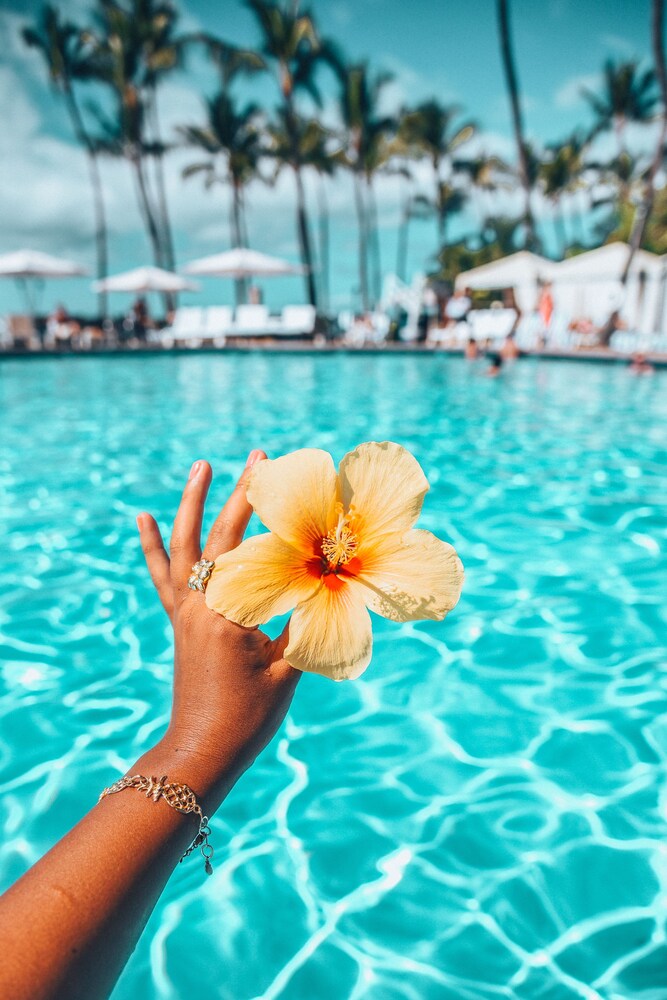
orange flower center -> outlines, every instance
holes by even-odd
[[[319,578],[324,586],[331,590],[341,589],[345,584],[345,577],[358,575],[361,564],[356,554],[358,543],[357,537],[350,527],[350,515],[345,513],[340,506],[337,524],[321,540],[317,547],[316,554],[308,563],[308,572]]]

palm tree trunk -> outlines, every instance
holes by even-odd
[[[143,165],[138,156],[133,155],[130,160],[133,172],[139,208],[153,252],[154,263],[160,267],[164,264],[159,228],[148,190]]]
[[[636,209],[629,241],[629,249],[625,265],[620,279],[622,287],[626,288],[633,261],[642,241],[653,205],[655,194],[655,178],[665,160],[665,145],[667,138],[667,70],[664,51],[664,0],[653,0],[651,23],[652,42],[656,76],[658,81],[662,102],[661,123],[654,155],[645,179],[642,199]],[[600,344],[608,345],[617,327],[618,313],[613,313],[599,334]]]
[[[354,177],[355,202],[359,231],[359,285],[362,308],[365,313],[370,311],[368,279],[367,215],[363,195],[361,176],[355,170]]]
[[[473,195],[472,196],[478,220],[479,227],[480,243],[484,240],[483,239],[487,214],[484,207],[482,193],[477,185],[473,183],[472,188]]]
[[[157,192],[157,219],[161,234],[162,251],[165,265],[171,271],[175,270],[176,263],[172,231],[169,214],[165,180],[159,116],[157,104],[157,95],[155,86],[151,86],[150,91],[150,97],[147,103],[152,126],[153,138],[157,150],[154,154],[155,179]],[[168,311],[172,311],[177,305],[177,295],[173,293],[166,293],[165,298]]]
[[[369,246],[372,256],[373,280],[373,305],[380,301],[382,289],[382,278],[381,255],[377,206],[371,178],[367,179],[367,201]]]
[[[245,188],[244,186],[239,186],[239,231],[241,244],[244,248],[249,246],[249,238],[247,222],[247,208]]]
[[[409,226],[411,215],[410,206],[411,208],[410,195],[404,195],[401,216],[401,222],[399,227],[397,247],[396,270],[397,277],[404,282],[406,281],[409,232]]]
[[[319,247],[320,269],[320,288],[321,306],[324,313],[328,312],[330,305],[330,259],[329,210],[324,179],[320,177],[318,188],[319,212]]]
[[[151,244],[155,264],[159,267],[164,267],[163,249],[160,230],[157,220],[155,209],[151,202],[151,198],[146,181],[143,164],[139,155],[135,154],[130,157],[139,208]],[[169,312],[171,308],[171,298],[167,292],[163,295],[165,311]]]
[[[588,197],[583,189],[573,212],[573,220],[576,220],[575,233],[576,231],[576,238],[582,247],[586,247],[587,236],[585,222],[585,218],[589,210]]]
[[[508,90],[514,134],[517,147],[520,181],[524,191],[524,219],[526,230],[526,244],[529,249],[536,248],[536,233],[530,198],[531,190],[528,169],[528,164],[519,94],[518,82],[511,42],[509,19],[508,0],[498,0],[497,8],[502,60]]]
[[[432,163],[435,183],[434,205],[435,209],[436,233],[436,258],[442,250],[443,234],[443,228],[441,218],[441,200],[442,194],[440,174],[439,161],[434,159]]]
[[[447,249],[447,211],[446,198],[444,188],[444,183],[440,181],[439,167],[436,167],[436,218],[438,249],[436,254],[444,260],[444,255]]]
[[[77,140],[83,146],[86,156],[93,197],[97,270],[98,281],[106,278],[108,271],[108,237],[105,204],[98,159],[86,130],[74,93],[70,86],[66,85],[64,89],[64,95]],[[103,319],[107,314],[107,293],[101,290],[98,294],[98,313]]]
[[[303,182],[299,166],[293,165],[297,192],[297,224],[302,263],[306,271],[305,276],[306,292],[309,304],[317,308],[317,294],[313,264],[313,258],[310,239]]]
[[[156,89],[153,85],[150,92],[150,99],[148,103],[154,142],[158,150],[154,155],[155,174],[156,186],[158,194],[158,203],[159,221],[163,237],[163,248],[165,262],[170,270],[174,270],[176,264],[173,237],[168,207],[164,169],[164,154],[160,151],[162,146],[161,133]]]
[[[559,247],[559,255],[562,260],[568,245],[568,239],[561,208],[555,201],[553,204],[553,217],[554,229],[557,243]]]
[[[231,243],[232,247],[241,247],[246,244],[242,236],[242,223],[241,219],[242,211],[241,188],[238,182],[232,182],[232,203],[230,216],[231,228]],[[234,283],[235,289],[235,305],[238,306],[247,300],[247,290],[245,278],[237,278]]]
[[[664,0],[653,0],[652,9],[652,38],[655,68],[662,101],[662,109],[660,129],[653,158],[645,180],[643,197],[635,212],[630,239],[630,249],[621,280],[624,285],[627,281],[633,259],[641,244],[652,209],[655,196],[655,177],[665,161],[665,146],[667,139],[667,69],[665,62],[663,29],[664,19]]]

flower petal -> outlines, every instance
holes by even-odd
[[[254,467],[247,490],[247,498],[263,523],[284,541],[311,556],[335,521],[335,506],[337,499],[337,478],[332,458],[327,452],[317,449],[301,449],[273,460],[263,460]]]
[[[400,622],[424,619],[441,620],[458,602],[461,592],[464,573],[462,564],[454,548],[425,530],[413,529],[401,537],[383,538],[373,550],[364,554],[359,575],[349,583],[358,592],[363,589],[365,603],[374,612],[386,618]]]
[[[366,668],[370,662],[372,650],[372,634],[371,621],[357,588],[351,587],[342,581],[338,590],[323,585],[316,595],[298,606],[293,613],[289,626],[289,643],[284,654],[286,660],[297,669],[321,674],[336,680],[352,679],[358,677]]]
[[[414,525],[420,514],[424,497],[429,488],[428,482],[416,459],[404,448],[393,442],[370,442],[361,445],[355,450],[347,454],[340,463],[339,474],[342,501],[346,509],[353,507],[353,529],[363,544],[374,537],[391,532],[402,534]]]
[[[216,558],[215,566],[206,589],[206,605],[230,620],[244,626],[250,627],[267,622],[274,616],[284,614],[314,594],[320,584],[319,579],[310,573],[303,555],[274,535],[268,533],[248,538],[236,548]]]

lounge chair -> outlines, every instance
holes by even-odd
[[[245,305],[237,306],[234,324],[229,333],[235,336],[249,336],[266,335],[272,332],[269,311],[267,307],[262,305]]]
[[[629,355],[639,349],[639,338],[635,333],[624,331],[615,331],[610,340],[610,345],[616,352]]]
[[[6,317],[0,316],[0,350],[9,350],[13,345],[13,340],[9,331],[8,321]]]
[[[28,315],[9,315],[7,319],[7,330],[13,346],[16,347],[21,347],[28,350],[38,350],[41,345],[32,317]]]
[[[315,307],[311,305],[291,305],[283,308],[282,313],[280,334],[290,336],[312,334],[315,328],[316,312]]]
[[[205,309],[205,326],[203,336],[205,340],[211,340],[215,343],[219,342],[221,346],[224,345],[225,339],[232,329],[232,309],[227,306],[212,306]]]
[[[193,347],[201,346],[205,329],[204,309],[197,307],[180,307],[174,314],[172,324],[161,331],[160,339],[163,346],[169,347],[176,343],[180,342]]]

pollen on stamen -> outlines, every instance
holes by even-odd
[[[321,544],[322,554],[331,567],[335,568],[348,562],[353,556],[357,548],[357,538],[348,526],[346,516],[341,512],[335,528],[331,529],[323,539]]]

